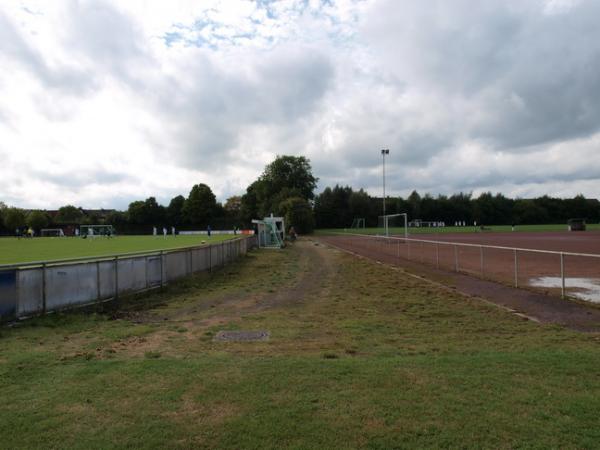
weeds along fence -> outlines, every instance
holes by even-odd
[[[254,235],[239,238],[208,245],[159,251],[129,253],[93,258],[82,258],[11,265],[0,265],[0,321],[27,317],[48,312],[97,303],[113,299],[118,299],[120,295],[134,293],[160,287],[171,281],[195,273],[212,270],[226,265],[244,254],[257,244]]]
[[[572,297],[600,303],[600,255],[507,247],[398,237],[392,237],[343,233],[335,236],[335,243],[341,247],[391,263],[404,259],[432,266],[438,269],[454,271],[523,288],[529,288],[564,297]]]

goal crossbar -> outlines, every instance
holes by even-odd
[[[404,238],[408,237],[408,218],[407,213],[398,213],[396,214],[392,214],[381,216],[379,218],[383,226],[385,236],[389,236],[389,232],[390,228],[389,226],[390,220],[399,217],[404,217]]]
[[[80,225],[80,235],[83,237],[88,237],[105,236],[109,237],[114,235],[114,229],[112,225],[100,224],[96,225]]]
[[[54,236],[63,237],[65,236],[64,232],[62,228],[46,228],[40,230],[40,236]]]
[[[360,228],[364,229],[365,227],[365,218],[354,218],[351,227],[351,229],[360,229]]]

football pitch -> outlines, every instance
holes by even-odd
[[[73,237],[50,237],[27,239],[29,238],[0,238],[0,264],[15,264],[31,262],[59,260],[74,258],[107,256],[118,254],[171,249],[194,246],[219,242],[236,237],[232,235],[212,235],[209,239],[207,235],[150,236],[117,236],[112,238],[98,237],[90,239],[85,239]]]

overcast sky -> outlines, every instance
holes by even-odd
[[[500,191],[511,196],[528,197],[542,195],[600,197],[600,2],[596,0],[427,0],[330,0],[74,1],[0,0],[0,200],[16,206],[50,208],[70,203],[87,207],[126,207],[130,201],[154,195],[163,203],[201,182],[210,185],[220,201],[243,191],[278,153],[308,156],[321,187],[337,183],[366,188],[372,195],[381,195],[381,148],[389,148],[387,187],[390,195],[407,195],[412,190],[433,193]]]

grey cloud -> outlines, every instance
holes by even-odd
[[[77,65],[52,66],[53,59],[32,47],[16,25],[0,13],[0,61],[18,62],[40,80],[49,93],[34,103],[50,120],[65,120],[90,91],[101,88],[108,97],[115,88],[133,99],[133,112],[142,109],[161,123],[152,129],[146,116],[138,125],[147,138],[145,149],[166,163],[219,176],[222,181],[214,190],[229,193],[233,163],[246,146],[260,160],[267,153],[304,154],[310,158],[321,186],[339,183],[370,189],[373,195],[381,195],[380,148],[389,148],[388,183],[390,193],[410,192],[414,188],[435,194],[502,186],[536,186],[551,193],[557,184],[591,185],[600,178],[600,166],[590,161],[590,152],[578,153],[578,142],[600,131],[600,28],[595,24],[600,13],[600,2],[583,0],[552,15],[544,13],[545,1],[465,0],[398,1],[384,0],[374,2],[341,41],[335,37],[326,42],[302,37],[309,14],[299,22],[287,21],[299,28],[271,42],[268,50],[232,45],[198,48],[173,46],[170,57],[154,52],[136,23],[144,18],[129,16],[107,3],[71,2],[62,32],[62,43]],[[136,175],[83,171],[78,175],[35,173],[68,191],[93,183],[115,183],[135,179]],[[496,157],[503,154],[528,156],[512,168],[497,164]],[[556,168],[544,163],[556,142],[564,143],[559,155],[553,153]],[[477,148],[474,164],[468,159],[470,147]],[[114,201],[126,206],[129,201],[115,193]],[[12,119],[11,109],[5,109],[2,121]],[[139,173],[139,180],[153,184]]]
[[[73,53],[74,57],[81,58],[93,65],[95,71],[108,75],[112,75],[115,79],[142,91],[147,84],[144,80],[154,68],[156,64],[148,54],[140,40],[142,36],[132,19],[105,2],[77,2],[73,1],[67,18],[65,44]]]
[[[0,61],[16,62],[29,70],[48,88],[72,95],[82,95],[94,88],[95,84],[94,78],[90,72],[65,65],[58,67],[50,67],[41,53],[29,45],[10,20],[0,10]]]
[[[67,189],[74,189],[96,184],[111,184],[126,181],[134,181],[131,174],[116,172],[103,169],[99,169],[87,170],[83,169],[76,172],[71,171],[67,172],[52,172],[33,170],[29,171],[31,176],[42,179],[45,181]]]
[[[473,138],[487,140],[496,147],[511,151],[524,151],[523,147],[589,135],[600,129],[600,80],[596,75],[600,69],[600,30],[597,26],[597,19],[600,15],[600,4],[592,1],[582,1],[569,10],[554,15],[544,14],[544,2],[509,2],[501,1],[473,2],[462,0],[455,2],[409,2],[402,8],[393,8],[390,2],[379,5],[366,28],[366,33],[375,51],[398,76],[417,86],[438,92],[449,104],[458,103],[466,104],[463,130]],[[382,14],[386,8],[391,13]]]
[[[301,120],[308,119],[317,109],[332,82],[333,70],[331,62],[325,55],[310,49],[302,50],[281,51],[257,55],[259,59],[241,63],[241,67],[229,67],[225,69],[215,66],[211,59],[201,53],[189,66],[189,73],[193,86],[175,84],[162,91],[157,98],[157,108],[167,119],[174,140],[171,144],[171,153],[183,166],[204,169],[217,164],[221,165],[225,156],[236,157],[231,153],[239,142],[245,130],[251,127],[275,127],[281,129],[294,129]],[[281,152],[285,151],[285,142],[281,142]],[[256,143],[261,146],[269,143]]]

